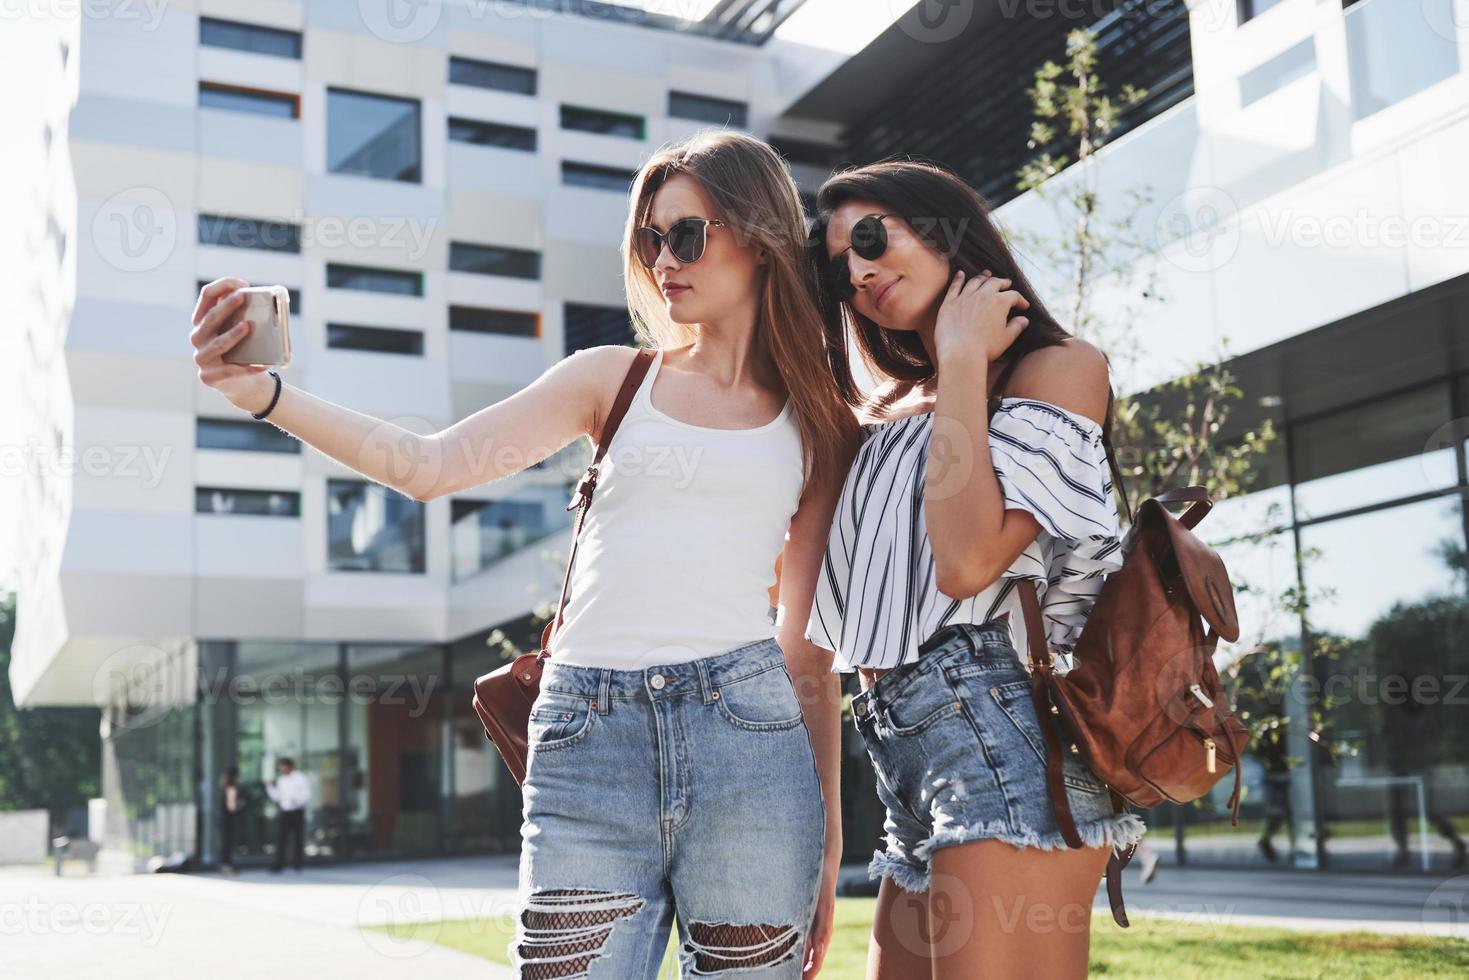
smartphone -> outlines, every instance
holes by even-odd
[[[238,309],[221,328],[221,333],[242,320],[251,320],[253,326],[248,336],[225,354],[222,359],[227,363],[287,367],[291,359],[289,331],[289,292],[284,286],[275,285],[243,288],[239,290],[245,297]]]

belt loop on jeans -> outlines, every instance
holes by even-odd
[[[605,715],[609,713],[610,707],[609,689],[611,681],[612,672],[611,668],[602,668],[599,672],[598,692],[596,702],[596,708],[599,713]]]
[[[700,658],[693,661],[699,681],[702,703],[706,705],[712,703],[714,699],[712,696],[714,687],[708,673],[706,658]]]

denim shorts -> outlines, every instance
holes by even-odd
[[[827,816],[808,728],[780,644],[768,638],[688,662],[629,670],[570,665],[548,658],[530,720],[516,930],[507,952],[519,978],[558,977],[628,980],[656,978],[677,910],[682,977],[737,975],[765,980],[799,980],[808,929],[818,901]]]
[[[886,849],[876,851],[868,869],[870,879],[887,875],[908,892],[922,892],[928,889],[932,854],[938,848],[975,840],[997,839],[1019,847],[1054,849],[1066,846],[1051,806],[1045,772],[1046,751],[1032,698],[1029,676],[1016,652],[1007,623],[993,619],[983,625],[955,624],[940,630],[920,647],[920,658],[891,669],[852,700],[853,714],[875,769],[878,796],[885,807]],[[1140,839],[1145,825],[1134,813],[1115,814],[1109,791],[1080,757],[1067,751],[1063,760],[1064,783],[1079,834],[1086,846],[1124,846]]]

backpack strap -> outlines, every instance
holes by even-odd
[[[650,366],[656,352],[649,348],[640,348],[629,368],[603,428],[594,456],[565,511],[577,510],[567,566],[556,614],[543,630],[538,661],[543,662],[550,654],[550,642],[563,620],[564,608],[582,526],[596,489],[600,464]]]
[[[1049,799],[1064,841],[1070,848],[1077,849],[1085,846],[1077,829],[1064,783],[1062,733],[1057,702],[1050,693],[1055,679],[1038,595],[1033,579],[1018,579],[1016,585],[1020,597],[1026,628],[1032,699],[1046,750],[1046,778]],[[1136,851],[1136,845],[1130,845],[1121,852],[1113,849],[1109,856],[1106,872],[1108,900],[1114,920],[1120,927],[1129,927],[1122,890],[1122,873]],[[1112,474],[1115,490],[1121,499],[1131,524],[1133,513],[1117,459],[1110,440],[1109,424],[1103,424],[1102,441]],[[990,418],[998,411],[1004,388],[1018,362],[1018,358],[1004,369],[989,401]],[[1115,814],[1127,810],[1123,798],[1108,787]],[[1110,423],[1114,397],[1110,385],[1106,421]]]

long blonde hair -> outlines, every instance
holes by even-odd
[[[806,254],[807,229],[798,189],[783,159],[765,141],[731,130],[702,130],[683,140],[660,148],[639,171],[632,186],[630,210],[621,248],[628,304],[635,334],[650,346],[674,349],[693,343],[699,335],[696,325],[676,323],[670,318],[655,277],[635,256],[635,230],[649,223],[655,193],[672,176],[683,173],[697,180],[720,214],[741,244],[752,243],[766,252],[755,338],[758,354],[770,358],[792,404],[802,440],[805,470],[803,492],[816,479],[840,479],[857,436],[857,422],[838,390],[833,355],[827,344]]]

